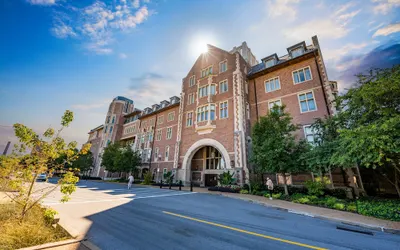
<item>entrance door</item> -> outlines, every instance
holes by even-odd
[[[205,174],[205,186],[211,187],[209,186],[214,186],[218,185],[218,175],[216,174]]]

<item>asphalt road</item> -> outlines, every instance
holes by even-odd
[[[235,199],[215,195],[185,192],[172,190],[142,187],[135,187],[131,190],[126,190],[124,185],[86,181],[82,181],[69,204],[57,204],[55,200],[50,197],[44,203],[54,204],[59,207],[66,206],[71,213],[76,213],[76,209],[82,210],[110,205],[110,209],[103,209],[99,212],[87,215],[86,219],[92,222],[85,236],[102,249],[192,249],[222,249],[226,250],[245,249],[365,249],[393,250],[400,249],[400,236],[371,230],[373,235],[364,234],[340,230],[335,227],[339,224],[333,222],[290,213]],[[121,206],[115,203],[120,200],[125,200]]]

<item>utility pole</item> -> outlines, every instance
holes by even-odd
[[[6,146],[3,152],[3,155],[6,155],[11,143],[12,142],[8,141]]]

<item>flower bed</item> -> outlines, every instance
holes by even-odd
[[[207,189],[210,191],[217,191],[224,192],[235,193],[239,193],[241,189],[241,187],[237,185],[218,185],[220,186],[210,187]]]

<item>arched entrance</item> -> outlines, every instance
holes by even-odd
[[[185,177],[184,178],[187,185],[192,181],[195,186],[214,186],[218,184],[218,175],[230,169],[230,159],[229,155],[227,151],[223,145],[217,141],[213,139],[202,139],[193,144],[186,153],[182,163],[183,163],[182,169],[184,172]]]

